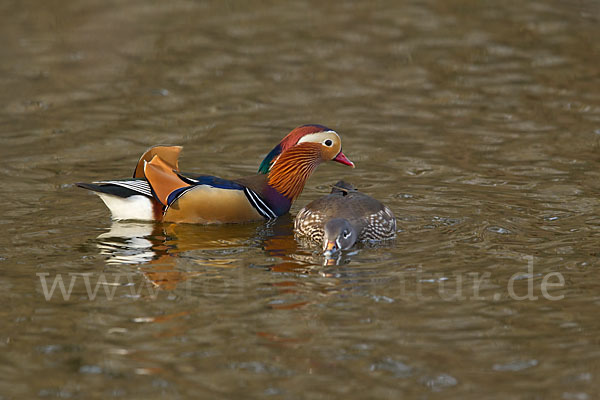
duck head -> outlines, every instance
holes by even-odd
[[[259,167],[259,172],[268,175],[268,184],[285,197],[293,201],[299,196],[303,189],[306,181],[318,166],[325,161],[335,161],[354,168],[354,163],[347,158],[342,151],[341,138],[336,132],[322,125],[304,125],[293,130],[268,154]]]
[[[358,235],[356,230],[347,219],[339,218],[335,218],[328,221],[324,226],[323,245],[323,249],[325,257],[329,257],[337,252],[341,250],[346,250],[352,247],[356,242]]]

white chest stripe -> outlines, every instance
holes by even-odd
[[[270,208],[268,206],[255,192],[247,188],[244,188],[244,192],[252,206],[258,211],[260,215],[267,219],[273,219],[277,218],[277,214]]]

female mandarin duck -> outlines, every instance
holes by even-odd
[[[264,219],[273,219],[288,212],[294,200],[300,195],[308,178],[322,162],[332,160],[353,167],[355,166],[342,152],[340,138],[336,132],[320,125],[305,125],[292,130],[263,160],[256,175],[229,180],[207,175],[195,176],[185,176],[179,173],[178,160],[181,146],[159,146],[151,148],[142,155],[134,171],[133,179],[102,181],[91,183],[77,183],[81,187],[92,190],[98,194],[110,210],[115,220],[129,219],[192,223],[237,223]]]
[[[357,241],[393,239],[396,234],[396,221],[392,211],[377,200],[356,190],[354,186],[343,181],[339,181],[334,186],[330,194],[322,197],[310,203],[299,212],[295,220],[295,230],[298,236],[304,236],[318,242],[323,241],[324,255],[330,255],[340,250],[350,249]]]

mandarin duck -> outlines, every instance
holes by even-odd
[[[183,223],[238,223],[266,219],[273,219],[288,212],[293,202],[301,193],[308,178],[321,163],[330,160],[353,167],[355,165],[342,153],[341,140],[336,132],[321,125],[304,125],[293,130],[269,152],[260,165],[257,174],[230,180],[208,175],[185,175],[179,172],[178,161],[181,146],[155,146],[146,151],[137,163],[132,179],[99,181],[91,183],[76,183],[80,187],[91,190],[98,194],[110,210],[114,220],[134,219]]]
[[[376,199],[360,192],[352,185],[343,181],[339,181],[334,185],[330,194],[313,201],[299,211],[295,219],[294,228],[297,236],[307,238],[317,242],[322,242],[322,247],[325,255],[331,255],[340,250],[350,249],[356,242],[365,241],[375,241],[395,238],[396,232],[396,220],[391,210]]]

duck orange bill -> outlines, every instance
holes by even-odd
[[[326,252],[332,253],[336,251],[337,251],[337,245],[335,241],[328,241],[325,243],[324,250]]]
[[[341,163],[345,165],[351,166],[353,168],[355,167],[354,163],[347,158],[343,153],[341,150],[336,157],[332,160]]]

